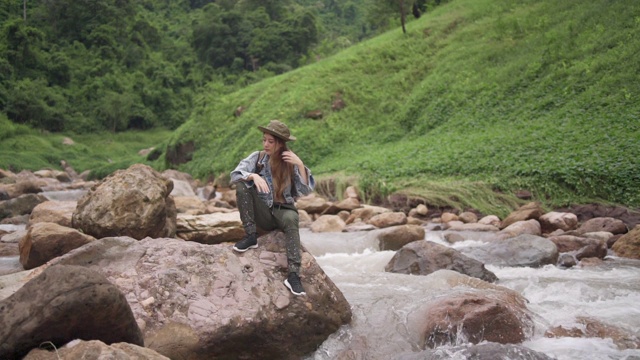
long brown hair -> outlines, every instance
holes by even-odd
[[[276,154],[269,159],[273,179],[274,193],[274,200],[284,201],[283,194],[284,190],[291,185],[291,180],[293,172],[293,165],[285,162],[282,158],[282,153],[288,150],[286,142],[279,138],[274,136],[274,138],[280,146]]]

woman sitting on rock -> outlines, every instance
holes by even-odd
[[[237,205],[246,235],[232,247],[235,251],[242,252],[258,247],[257,240],[257,227],[268,231],[278,229],[283,231],[285,235],[289,274],[284,283],[294,295],[306,295],[299,276],[301,260],[299,225],[299,218],[295,203],[295,197],[312,193],[315,181],[310,171],[296,154],[287,148],[287,142],[297,140],[291,135],[287,125],[277,120],[271,120],[267,127],[257,126],[263,133],[263,151],[254,152],[240,162],[235,170],[231,172],[231,182],[236,183]]]

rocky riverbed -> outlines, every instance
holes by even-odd
[[[197,183],[187,174],[171,171],[159,173],[144,165],[135,165],[99,181],[87,181],[71,169],[13,173],[0,169],[0,358],[77,358],[80,353],[92,351],[117,356],[151,358],[257,358],[298,359],[308,357],[359,319],[351,303],[315,258],[335,247],[348,246],[339,234],[357,234],[380,250],[394,253],[384,266],[384,271],[398,277],[419,275],[429,279],[429,300],[414,309],[410,329],[411,346],[401,355],[392,352],[379,358],[435,358],[435,349],[465,343],[467,351],[487,353],[487,359],[507,355],[512,359],[548,359],[547,355],[523,346],[536,331],[536,316],[521,293],[500,285],[500,277],[492,270],[504,267],[537,268],[551,266],[563,269],[607,262],[609,257],[640,259],[640,215],[629,209],[592,205],[546,212],[533,201],[501,219],[494,215],[431,209],[422,203],[408,208],[362,205],[354,188],[347,189],[341,201],[330,201],[314,193],[297,201],[303,231],[324,237],[319,249],[316,242],[304,241],[302,275],[307,297],[293,297],[282,283],[287,271],[282,235],[279,231],[261,235],[257,250],[238,255],[229,246],[243,234],[232,188],[224,191]],[[639,349],[638,331],[586,318],[585,327],[599,327],[596,336],[614,339],[622,348]],[[350,340],[337,347],[335,358],[372,358],[363,341]],[[595,336],[576,328],[549,329],[549,336]],[[442,242],[429,241],[428,232],[441,232]],[[455,247],[470,240],[483,240],[474,246]]]

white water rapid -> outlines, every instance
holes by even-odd
[[[412,310],[431,298],[431,294],[442,291],[441,285],[424,276],[387,273],[383,269],[396,251],[379,251],[377,241],[365,232],[345,233],[313,233],[307,229],[301,229],[301,239],[303,244],[341,291],[351,305],[353,313],[352,322],[333,334],[308,360],[330,360],[350,349],[355,359],[393,359],[397,354],[420,351],[408,317]],[[640,261],[608,257],[604,264],[566,269],[549,266],[540,268],[486,267],[499,277],[497,284],[517,291],[530,301],[527,306],[535,315],[535,333],[521,345],[559,360],[640,360],[640,349],[619,349],[612,339],[563,337],[548,338],[543,335],[549,327],[584,328],[576,318],[586,316],[640,335]],[[428,231],[425,239],[456,248],[473,245],[479,241],[466,241],[453,246],[442,239],[442,231]],[[464,357],[453,356],[452,359],[464,360]]]

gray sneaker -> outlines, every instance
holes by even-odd
[[[250,249],[258,247],[257,242],[257,238],[256,234],[250,234],[252,235],[247,235],[241,240],[236,243],[233,247],[234,250],[238,252],[244,252]]]
[[[285,285],[293,294],[298,296],[302,295],[306,295],[306,292],[305,292],[298,274],[292,272],[288,274],[288,278],[283,281]]]

